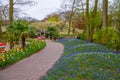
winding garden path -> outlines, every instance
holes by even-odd
[[[40,76],[41,77],[46,74],[47,71],[52,67],[62,54],[63,52],[64,46],[61,44],[55,42],[49,41],[51,40],[46,40],[47,45],[44,49],[29,57],[24,59],[21,61],[13,65],[12,65],[5,69],[0,71],[0,80],[40,80]]]

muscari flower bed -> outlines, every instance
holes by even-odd
[[[11,50],[6,53],[1,53],[0,56],[0,69],[7,67],[7,66],[19,61],[24,58],[27,57],[28,57],[38,51],[44,48],[46,45],[45,41],[39,40],[33,40],[33,41],[25,47],[27,48],[23,50],[22,48],[17,48],[13,50]]]
[[[56,63],[53,67],[53,68],[48,71],[47,75],[46,75],[41,79],[44,80],[120,80],[120,54],[116,54],[116,53],[101,45],[93,43],[90,43],[86,41],[76,39],[72,38],[74,39],[61,39],[57,41],[63,43],[65,47],[63,55],[61,57]]]

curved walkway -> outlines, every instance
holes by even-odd
[[[61,44],[55,42],[49,41],[51,40],[46,40],[47,45],[44,49],[37,53],[27,58],[26,58],[19,62],[5,69],[0,71],[0,80],[40,80],[40,76],[41,77],[46,74],[47,71],[52,67],[62,54],[63,52],[64,46]]]

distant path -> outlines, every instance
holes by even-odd
[[[30,57],[26,58],[19,62],[5,69],[0,71],[0,80],[39,80],[40,77],[46,74],[47,71],[52,67],[62,54],[63,52],[64,46],[61,44],[48,40],[46,41],[47,45],[43,50],[35,54]]]

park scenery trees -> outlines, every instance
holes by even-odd
[[[120,78],[120,64],[119,66],[120,58],[120,54],[119,56],[120,50],[120,1],[118,0],[63,0],[61,7],[59,10],[46,16],[43,20],[38,20],[30,17],[28,18],[20,18],[19,13],[21,5],[24,6],[35,5],[33,0],[9,0],[7,5],[3,5],[5,4],[0,5],[0,43],[4,42],[8,44],[9,44],[10,48],[9,51],[8,49],[5,55],[4,52],[0,53],[0,69],[5,67],[8,65],[18,61],[25,57],[29,56],[35,52],[45,47],[46,44],[45,41],[38,41],[34,38],[38,35],[43,36],[44,36],[49,39],[58,41],[58,42],[62,43],[65,47],[64,53],[58,61],[50,71],[48,71],[48,74],[41,79],[46,80],[98,80],[119,80]],[[15,7],[15,6],[19,6],[20,7]],[[41,35],[41,33],[45,34]],[[20,47],[15,47],[18,46]]]

